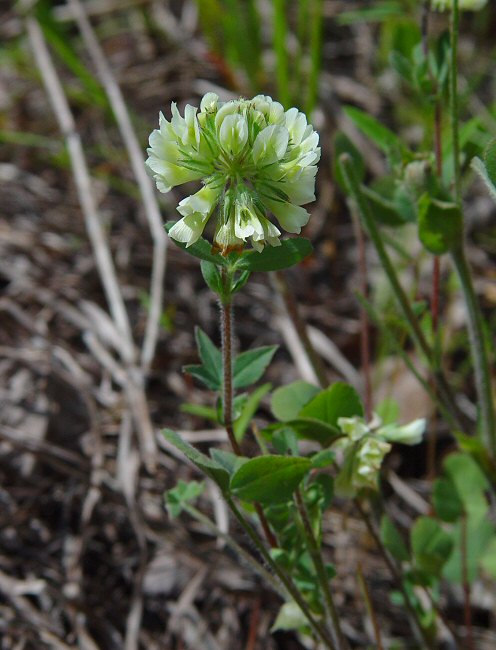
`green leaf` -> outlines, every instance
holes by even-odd
[[[353,161],[354,168],[358,181],[361,182],[364,180],[366,171],[363,159],[359,151],[352,141],[342,132],[338,131],[334,140],[334,163],[333,167],[334,173],[334,180],[343,191],[346,192],[347,188],[339,163],[338,164],[339,158],[342,153],[348,153]]]
[[[219,254],[212,254],[212,245],[201,237],[197,242],[188,247],[183,243],[170,238],[175,245],[191,255],[200,259],[210,262],[219,266],[227,266],[228,262],[225,257]],[[169,221],[164,226],[167,233],[169,233],[170,229],[177,223],[173,221]]]
[[[322,422],[334,428],[337,428],[338,419],[342,417],[364,416],[363,407],[359,396],[354,388],[345,383],[337,382],[321,392],[302,408],[299,414],[299,419],[304,419],[311,418]]]
[[[251,275],[251,271],[242,271],[237,277],[233,278],[231,289],[231,294],[237,293],[246,283]]]
[[[180,451],[199,469],[216,483],[220,487],[221,491],[225,492],[229,485],[229,481],[230,477],[228,472],[218,463],[199,451],[191,445],[183,440],[175,431],[166,428],[161,431],[168,442],[174,446]]]
[[[244,463],[248,460],[247,458],[238,456],[234,453],[217,448],[211,448],[209,451],[211,458],[217,463],[229,472],[230,475],[233,475],[236,470]]]
[[[343,436],[342,432],[335,427],[315,418],[306,418],[300,417],[283,424],[284,428],[291,427],[297,434],[301,438],[318,442],[323,446],[330,446],[334,441]]]
[[[392,131],[380,123],[373,117],[367,113],[355,107],[347,106],[343,109],[345,113],[364,134],[370,138],[376,145],[386,153],[389,153],[391,149],[397,149],[402,150],[403,146],[398,136]]]
[[[278,345],[261,347],[244,352],[236,356],[233,367],[233,381],[235,389],[243,388],[251,385],[257,382],[262,376],[278,348]]]
[[[217,265],[209,261],[202,259],[201,262],[201,269],[202,275],[208,287],[221,298],[224,294],[224,288],[221,275]]]
[[[312,466],[311,462],[308,458],[267,455],[248,460],[236,471],[231,480],[230,486],[233,493],[241,499],[248,501],[256,501],[264,503],[274,503],[290,499],[293,492]]]
[[[214,422],[218,422],[217,413],[216,409],[212,407],[201,405],[196,404],[187,402],[180,405],[180,412],[186,413],[209,420]]]
[[[435,481],[433,487],[432,502],[437,516],[442,520],[448,522],[454,522],[463,515],[463,505],[458,495],[454,483],[449,479],[442,478]]]
[[[361,188],[363,194],[367,198],[373,213],[374,219],[380,223],[391,227],[404,225],[406,221],[403,214],[392,201],[370,188],[364,185]]]
[[[461,244],[463,232],[463,224],[462,215],[459,206],[454,203],[440,201],[432,198],[425,193],[419,200],[418,209],[418,220],[419,238],[426,249],[430,252],[436,255],[441,255],[454,249]]]
[[[223,382],[222,357],[222,353],[213,343],[206,333],[198,327],[195,328],[195,337],[200,358],[203,365],[193,365],[185,366],[183,370],[200,380],[209,388],[213,390],[221,390]]]
[[[287,631],[292,630],[305,630],[308,626],[308,620],[299,606],[294,602],[286,602],[280,609],[275,621],[270,630],[272,633],[281,630]]]
[[[463,584],[465,579],[463,567],[465,566],[466,576],[469,584],[473,583],[479,573],[479,567],[491,540],[494,538],[495,532],[494,524],[487,519],[479,519],[470,515],[464,521],[462,520],[457,523],[453,532],[453,538],[455,541],[455,547],[450,557],[443,570],[443,576],[452,582]],[[462,562],[463,553],[466,559]]]
[[[491,197],[496,201],[496,181],[490,177],[487,169],[485,165],[481,159],[477,157],[474,157],[471,162],[471,166],[473,170],[477,173],[484,183]]]
[[[409,560],[409,553],[405,543],[400,533],[394,523],[387,515],[383,515],[382,520],[381,518],[380,532],[381,539],[385,546],[394,558],[400,562],[407,561]]]
[[[433,576],[439,576],[443,566],[449,557],[453,547],[453,540],[451,536],[441,528],[440,524],[434,519],[429,517],[421,516],[416,521],[411,531],[411,544],[412,550],[417,566],[422,570]]]
[[[219,384],[217,378],[212,376],[212,374],[208,371],[201,365],[187,365],[182,368],[183,372],[187,373],[198,380],[202,383],[208,388],[212,390],[220,390]]]
[[[496,538],[494,536],[486,548],[484,553],[480,561],[481,568],[494,579],[496,579]]]
[[[381,419],[384,425],[394,424],[398,422],[400,415],[400,407],[397,401],[393,398],[387,397],[380,402],[374,409],[374,410]]]
[[[492,184],[496,186],[496,138],[493,138],[488,144],[485,149],[483,156],[486,171],[489,178]]]
[[[174,489],[168,490],[165,494],[166,507],[170,517],[172,519],[176,518],[182,511],[185,503],[193,501],[201,495],[204,489],[204,482],[191,481],[187,482],[180,480]]]
[[[335,460],[335,454],[332,450],[328,449],[324,449],[314,454],[311,458],[312,464],[312,468],[317,469],[321,469],[333,464]]]
[[[233,429],[236,440],[239,442],[243,439],[245,433],[249,426],[252,419],[256,412],[263,397],[271,390],[272,386],[269,382],[258,387],[250,394],[241,410],[241,413],[233,424]]]
[[[448,456],[443,463],[444,470],[451,480],[456,489],[457,494],[463,505],[464,510],[476,519],[481,519],[486,516],[489,506],[485,493],[490,487],[488,480],[474,459],[467,454],[461,453],[456,453]]]
[[[399,52],[394,51],[389,54],[389,61],[393,69],[410,84],[413,83],[413,67],[411,61]]]
[[[251,250],[245,251],[237,262],[235,267],[253,272],[265,272],[285,269],[297,264],[311,254],[313,248],[309,240],[300,237],[283,240],[279,247],[266,246],[261,253]]]
[[[275,418],[282,422],[285,422],[296,418],[304,406],[314,397],[320,392],[319,388],[303,380],[299,380],[275,390],[272,396],[271,405],[271,410]]]

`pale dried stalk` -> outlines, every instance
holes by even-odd
[[[126,394],[140,440],[140,444],[143,460],[149,470],[154,470],[156,463],[156,443],[152,426],[150,421],[143,384],[143,373],[136,365],[136,353],[129,320],[123,300],[111,254],[103,230],[91,186],[91,180],[80,137],[76,130],[73,116],[48,50],[42,31],[37,21],[31,17],[26,17],[26,27],[37,65],[40,71],[47,93],[60,128],[65,137],[79,199],[84,217],[87,230],[94,253],[96,264],[107,299],[112,317],[120,337],[118,348],[123,366],[122,371],[127,377],[125,384]]]
[[[139,187],[145,213],[153,241],[153,255],[150,291],[150,305],[141,355],[141,364],[144,371],[148,370],[153,358],[159,333],[159,326],[162,309],[163,288],[166,260],[166,245],[167,241],[158,204],[150,178],[146,174],[142,149],[132,123],[124,98],[87,16],[85,9],[79,0],[68,0],[68,4],[72,10],[82,36],[102,84],[106,92],[128,154],[133,172]]]
[[[37,65],[40,71],[47,95],[62,132],[65,137],[79,199],[85,219],[88,234],[94,251],[96,263],[112,316],[121,336],[122,356],[128,362],[133,362],[134,352],[130,325],[111,256],[105,237],[101,219],[95,202],[89,173],[80,137],[76,130],[74,119],[52,61],[41,29],[37,21],[28,17],[25,22]]]

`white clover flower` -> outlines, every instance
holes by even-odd
[[[284,111],[282,105],[261,94],[251,100],[240,99],[222,103],[215,93],[209,93],[201,101],[199,110],[187,104],[182,118],[173,102],[170,123],[160,113],[159,128],[150,135],[146,165],[160,192],[167,193],[175,186],[191,181],[201,181],[203,186],[197,193],[181,201],[177,209],[182,217],[168,233],[172,238],[189,246],[199,239],[209,219],[215,214],[214,250],[226,255],[233,250],[241,250],[248,239],[256,250],[262,251],[265,245],[278,246],[281,232],[269,219],[270,214],[276,218],[281,228],[291,233],[299,233],[310,217],[308,212],[301,206],[314,200],[315,178],[320,152],[318,135],[302,113],[295,108]]]
[[[487,0],[459,0],[458,4],[459,10],[478,11],[484,8],[487,4]],[[453,8],[453,0],[431,0],[431,4],[432,8],[440,11],[444,11]]]

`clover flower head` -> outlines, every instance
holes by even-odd
[[[379,415],[374,414],[370,423],[361,417],[339,418],[337,423],[344,436],[335,443],[333,447],[342,449],[344,453],[344,458],[341,470],[337,478],[336,485],[337,492],[343,496],[353,496],[359,490],[363,488],[377,489],[378,476],[385,456],[391,449],[391,443],[400,443],[410,445],[416,444],[420,442],[424,433],[426,424],[425,419],[419,419],[405,425],[389,424],[384,426]]]
[[[459,0],[458,5],[460,10],[478,11],[482,9],[487,5],[487,0]],[[453,0],[431,0],[431,4],[433,9],[440,11],[445,11],[453,7]]]
[[[182,116],[173,102],[170,122],[160,113],[159,127],[150,134],[146,165],[159,190],[165,194],[174,187],[190,181],[201,181],[202,187],[197,193],[181,201],[177,208],[182,217],[169,231],[169,236],[189,247],[199,239],[208,221],[215,215],[214,250],[226,255],[232,250],[241,250],[248,239],[256,250],[261,251],[265,245],[278,246],[281,232],[269,218],[274,215],[283,231],[299,233],[310,217],[302,206],[314,200],[316,165],[320,158],[319,137],[302,113],[295,108],[285,111],[281,104],[264,95],[259,95],[250,100],[243,99],[221,102],[215,93],[207,93],[201,101],[200,109],[187,105]]]

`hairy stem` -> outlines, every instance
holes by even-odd
[[[230,291],[231,278],[227,269],[222,268],[222,278],[224,286],[224,298],[220,301],[221,319],[222,356],[223,364],[223,410],[224,424],[230,443],[235,454],[241,457],[242,453],[235,436],[233,426],[233,400],[234,396],[233,381],[233,322],[232,303]],[[271,547],[277,546],[277,541],[271,530],[268,522],[261,506],[259,503],[255,503],[255,508],[265,535]]]

